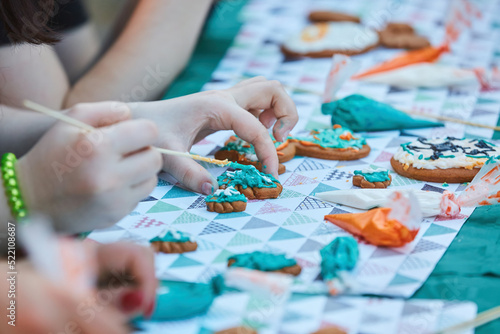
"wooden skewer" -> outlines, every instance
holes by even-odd
[[[477,315],[477,317],[472,320],[466,321],[461,323],[436,332],[433,334],[451,334],[461,332],[470,329],[475,328],[500,318],[500,305],[489,310],[483,312]]]
[[[500,131],[500,126],[494,126],[476,123],[463,120],[455,118],[445,116],[426,114],[427,113],[410,112],[412,111],[400,110],[409,115],[417,116],[434,119],[444,121],[452,122],[477,127],[489,129],[497,131]]]
[[[24,106],[32,110],[37,111],[46,115],[57,119],[63,122],[70,124],[79,128],[86,131],[92,131],[97,129],[94,127],[62,113],[48,108],[44,106],[28,100],[23,101]],[[227,160],[219,160],[198,155],[187,153],[189,152],[180,152],[162,148],[156,147],[151,148],[158,150],[160,153],[175,156],[185,157],[218,165],[223,166],[230,164],[231,162]]]

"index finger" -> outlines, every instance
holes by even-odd
[[[233,107],[237,109],[233,111],[228,111],[226,116],[221,121],[226,130],[233,130],[241,138],[254,146],[257,156],[261,162],[265,173],[269,173],[278,178],[278,168],[279,162],[274,144],[265,126],[261,123],[254,116],[243,109],[238,107]]]
[[[296,124],[298,120],[298,114],[295,104],[280,82],[276,81],[258,81],[244,86],[236,86],[229,89],[234,98],[239,105],[246,110],[253,109],[272,109],[277,121],[273,129],[274,136],[280,141],[284,141],[290,132]]]

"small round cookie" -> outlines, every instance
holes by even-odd
[[[293,36],[282,45],[281,49],[284,54],[289,57],[308,57],[319,58],[330,57],[336,54],[355,55],[364,53],[378,46],[379,42],[379,36],[377,32],[372,29],[357,23],[351,22],[331,22],[327,23],[319,23],[307,26],[300,34]]]
[[[189,234],[183,232],[170,229],[166,229],[158,236],[150,240],[151,246],[155,252],[170,253],[179,253],[192,252],[196,250],[198,245],[191,237]]]
[[[489,158],[500,156],[500,147],[492,143],[482,139],[459,139],[451,137],[431,139],[420,138],[415,141],[402,144],[398,149],[391,160],[391,164],[394,170],[400,175],[417,180],[440,183],[457,183],[470,182]]]
[[[354,171],[353,181],[353,185],[363,188],[380,188],[378,189],[387,188],[391,184],[392,178],[388,170],[384,169],[374,169],[370,168],[368,169],[358,170]]]
[[[323,11],[317,10],[319,11],[312,11],[309,15],[309,20],[313,22],[350,22],[359,23],[361,22],[360,18],[355,16],[340,12],[332,11]]]
[[[413,28],[409,25],[405,23],[397,23],[393,22],[388,24],[385,29],[379,32],[380,42],[381,45],[388,48],[400,48],[412,50],[428,47],[431,45],[428,39],[424,37],[417,34]]]
[[[239,267],[266,272],[281,273],[296,276],[300,274],[302,269],[294,259],[288,258],[282,254],[264,253],[266,252],[254,251],[256,252],[233,255],[228,260],[228,267]]]
[[[410,25],[406,23],[400,22],[391,22],[389,23],[388,23],[385,29],[387,31],[398,34],[413,34],[415,33],[414,28]]]

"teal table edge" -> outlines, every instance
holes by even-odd
[[[500,304],[500,205],[477,208],[462,228],[428,279],[412,298],[429,299],[462,300],[468,300],[476,303],[480,312],[496,306]],[[241,26],[239,15],[246,1],[242,0],[223,0],[218,2],[206,24],[189,64],[164,95],[164,99],[168,99],[199,92],[205,83],[210,81],[213,72],[236,36]],[[500,320],[477,328],[476,333],[500,333]],[[500,139],[500,132],[495,132],[492,139]]]

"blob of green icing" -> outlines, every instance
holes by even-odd
[[[219,202],[217,203],[226,202],[233,202],[240,201],[247,202],[247,198],[232,186],[229,187],[225,189],[218,189],[213,195],[209,195],[205,200],[207,202]]]
[[[390,180],[389,176],[389,172],[386,170],[378,171],[371,173],[364,173],[360,170],[355,170],[354,173],[356,175],[360,175],[364,177],[368,182],[383,182],[388,181]]]
[[[170,230],[166,232],[164,236],[158,236],[150,240],[150,242],[182,242],[182,243],[190,241],[190,235],[181,231],[172,231]]]
[[[238,254],[231,257],[228,259],[236,261],[231,265],[235,267],[240,267],[257,270],[264,271],[274,271],[282,269],[286,267],[290,267],[295,265],[298,263],[293,259],[288,258],[283,254],[275,254],[257,251],[250,253]]]
[[[355,239],[351,237],[338,237],[319,251],[322,259],[321,264],[321,274],[324,280],[331,280],[337,277],[339,272],[342,271],[352,270],[356,265],[359,255],[358,245]]]
[[[232,171],[227,170],[221,175],[217,179],[219,185],[226,185],[227,187],[240,185],[244,190],[248,187],[265,188],[276,188],[279,181],[270,174],[266,174],[259,171],[252,165],[244,165],[233,162],[228,165],[236,170]]]
[[[222,276],[216,276],[208,283],[194,283],[175,281],[160,281],[157,291],[156,302],[156,306],[153,314],[151,318],[152,321],[163,321],[190,318],[206,312],[209,308],[215,298],[221,294],[224,289],[224,280]]]
[[[356,138],[346,139],[341,139],[340,136],[348,132],[352,135],[351,131],[345,128],[332,128],[328,129],[314,130],[310,136],[304,137],[291,137],[296,140],[310,142],[325,148],[333,148],[337,149],[348,148],[356,148],[360,149],[366,144],[366,140],[362,137],[358,136]]]
[[[322,114],[332,114],[332,124],[338,124],[351,129],[356,132],[363,131],[379,131],[431,127],[440,127],[444,124],[419,119],[415,119],[387,104],[382,103],[358,94],[354,94],[339,100],[323,104],[322,107]]]

